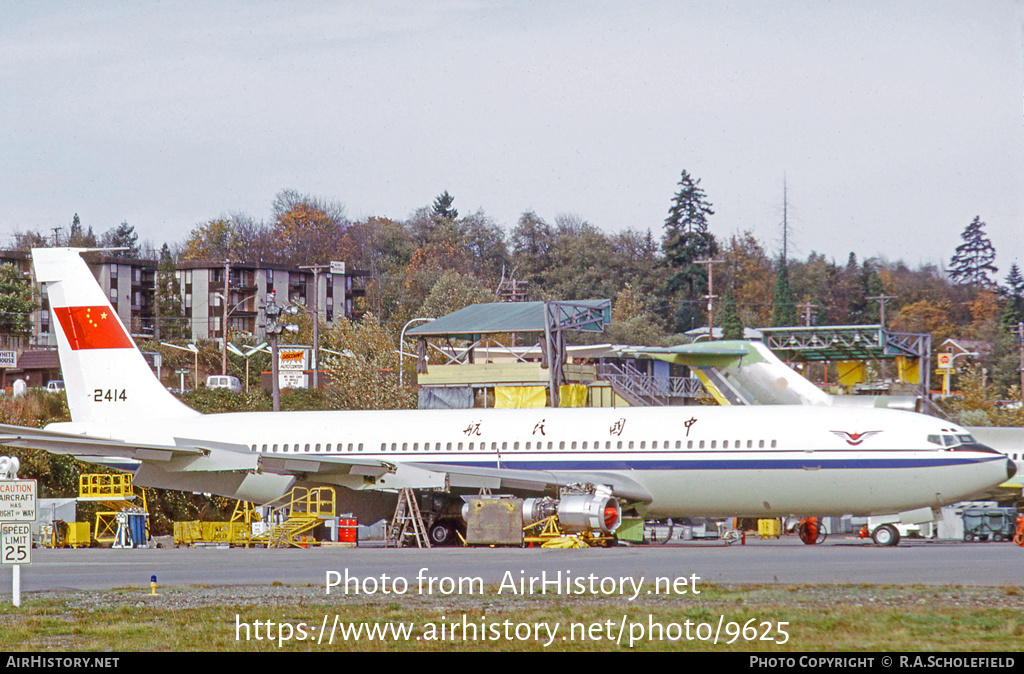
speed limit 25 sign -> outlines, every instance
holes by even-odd
[[[31,550],[32,546],[31,525],[27,523],[6,523],[0,523],[0,563],[5,564],[31,564]]]

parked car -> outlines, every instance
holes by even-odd
[[[239,379],[235,376],[213,375],[207,376],[206,384],[207,388],[214,389],[227,389],[239,393],[242,389]]]
[[[50,392],[59,392],[65,390],[65,385],[63,380],[49,380],[46,386],[46,390]]]

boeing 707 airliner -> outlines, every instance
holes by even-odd
[[[214,494],[266,504],[296,485],[337,487],[338,508],[365,519],[391,516],[399,489],[434,490],[450,514],[462,496],[482,490],[557,499],[568,485],[591,485],[589,496],[562,499],[566,518],[577,518],[604,533],[615,531],[623,512],[647,518],[706,516],[870,515],[899,513],[922,522],[941,506],[968,499],[1007,480],[1016,469],[1003,455],[977,442],[964,428],[939,419],[897,410],[800,406],[619,408],[403,411],[246,412],[203,415],[179,402],[155,377],[80,255],[84,249],[34,249],[36,279],[45,283],[54,319],[72,421],[40,429],[0,426],[0,443],[73,455],[84,460],[120,461],[135,473],[134,484]],[[436,518],[434,536],[441,541],[453,523],[451,516]],[[891,542],[891,531],[882,530],[877,540]]]

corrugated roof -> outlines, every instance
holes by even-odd
[[[472,305],[409,330],[406,334],[413,337],[450,337],[469,338],[474,335],[516,332],[544,332],[544,302],[496,302]],[[592,307],[598,309],[606,305],[609,300],[580,300],[573,303]]]

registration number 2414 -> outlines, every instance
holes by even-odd
[[[95,402],[120,402],[128,400],[127,399],[126,389],[114,389],[94,389],[93,396]]]

